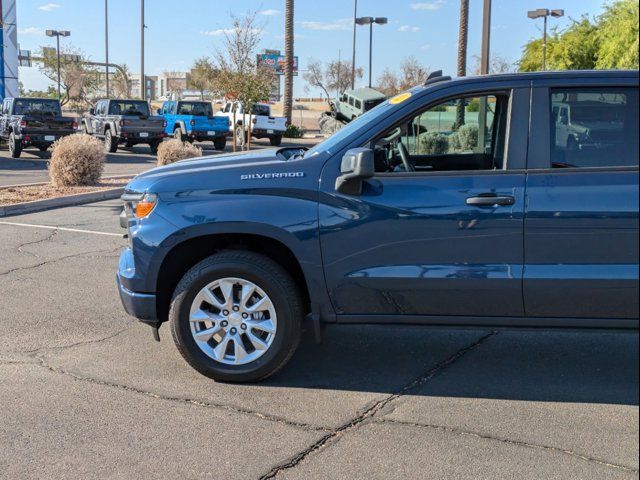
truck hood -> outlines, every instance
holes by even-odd
[[[223,176],[227,177],[230,172],[233,178],[239,178],[240,174],[251,171],[251,167],[272,165],[279,167],[287,162],[277,155],[278,150],[274,149],[253,152],[235,153],[201,157],[179,161],[169,165],[158,167],[142,173],[135,177],[127,186],[127,190],[142,192],[147,191],[153,186],[157,186],[161,182],[170,179],[173,186],[182,183],[183,177],[207,179],[219,178]]]

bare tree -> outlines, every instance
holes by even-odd
[[[201,100],[204,100],[205,92],[211,90],[214,79],[216,73],[214,65],[208,57],[202,57],[197,59],[191,69],[188,85],[188,87],[199,91]]]
[[[294,53],[294,0],[285,0],[285,50],[284,95],[284,100],[283,105],[284,115],[287,119],[287,122],[291,123],[292,117],[293,91],[293,75]]]
[[[256,55],[258,46],[261,38],[262,28],[256,23],[256,12],[249,12],[243,17],[238,17],[231,14],[232,28],[224,32],[223,48],[217,51],[215,57],[218,69],[222,71],[230,71],[242,73],[249,72],[255,69],[256,65]]]
[[[395,95],[401,91],[400,86],[400,81],[397,74],[393,72],[387,67],[383,72],[378,78],[377,83],[377,90],[378,90],[388,97]]]
[[[132,90],[132,86],[131,75],[129,69],[127,65],[122,65],[121,69],[116,69],[116,70],[111,79],[110,89],[113,93],[116,98],[131,98]]]
[[[81,51],[72,47],[64,47],[61,52],[60,59],[60,75],[62,94],[61,105],[65,105],[69,103],[74,104],[80,107],[90,104],[92,98],[99,88],[100,82],[100,74],[95,66],[86,65],[86,57]],[[46,55],[42,52],[43,62],[40,70],[50,81],[57,82],[58,77],[57,58],[55,55]]]
[[[334,60],[327,63],[325,67],[319,60],[310,59],[307,65],[307,70],[303,75],[303,79],[312,87],[319,88],[323,91],[328,102],[331,96],[330,92],[335,91],[339,94],[348,89],[351,85],[351,72],[352,74],[351,62]],[[356,78],[362,78],[363,74],[362,68],[358,68],[354,70]]]
[[[424,83],[428,76],[429,70],[414,57],[410,56],[403,60],[400,67],[401,72],[400,89],[405,90]]]
[[[506,58],[494,55],[492,55],[490,59],[489,68],[489,72],[487,73],[493,74],[508,73],[514,71],[514,64],[508,61]],[[481,59],[479,55],[473,55],[474,61],[474,68],[473,70],[475,75],[481,75]]]

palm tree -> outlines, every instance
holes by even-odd
[[[460,16],[459,31],[458,48],[457,71],[457,76],[460,77],[466,76],[467,50],[469,0],[460,0]],[[465,106],[464,101],[458,101],[456,109],[456,129],[465,123]]]
[[[286,0],[285,17],[285,70],[284,101],[283,110],[288,122],[291,123],[292,117],[293,85],[293,72],[294,50],[294,0]]]

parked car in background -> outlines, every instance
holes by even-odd
[[[139,144],[148,144],[153,154],[157,153],[157,149],[165,136],[165,130],[164,119],[159,116],[151,116],[149,105],[146,101],[125,99],[103,99],[97,101],[95,107],[90,109],[89,114],[82,117],[82,129],[85,133],[95,136],[104,140],[105,148],[108,152],[114,153],[121,144],[130,147]]]
[[[256,381],[274,373],[288,361],[298,345],[303,319],[311,321],[318,336],[321,323],[379,323],[482,327],[638,329],[639,306],[639,218],[638,71],[569,71],[480,76],[455,79],[432,74],[425,83],[384,102],[371,114],[361,116],[313,148],[284,148],[180,162],[142,173],[126,185],[121,223],[128,231],[129,244],[121,254],[118,275],[120,295],[126,311],[156,328],[169,320],[174,341],[186,361],[203,374],[224,381]],[[582,118],[600,117],[609,140],[593,142],[588,149],[566,149],[556,141],[559,118],[552,107],[569,99]],[[463,123],[452,122],[456,115],[451,105],[464,105]]]
[[[360,88],[353,90],[347,90],[336,100],[331,104],[332,110],[338,120],[348,122],[353,120],[376,106],[386,100],[385,95],[375,89],[367,88]]]
[[[236,140],[239,145],[243,145],[250,134],[253,138],[269,138],[270,144],[278,147],[287,128],[286,119],[283,117],[275,117],[271,115],[271,109],[269,104],[261,103],[255,104],[250,113],[245,111],[244,107],[241,102],[235,101],[228,101],[220,111],[215,114],[218,116],[225,117],[230,120],[236,131]]]
[[[58,139],[76,132],[79,125],[73,117],[63,117],[58,99],[36,98],[8,98],[3,100],[0,118],[0,138],[8,143],[10,153],[13,158],[18,158],[24,148],[34,147],[44,152]]]
[[[165,133],[183,141],[212,141],[216,150],[224,150],[227,138],[231,133],[231,121],[227,118],[214,115],[211,102],[201,101],[184,101],[165,101],[158,113],[165,119]]]

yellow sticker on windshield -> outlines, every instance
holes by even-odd
[[[412,96],[412,92],[405,92],[392,97],[389,101],[389,103],[395,105],[403,102]]]

